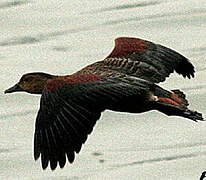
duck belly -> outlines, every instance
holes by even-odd
[[[117,103],[112,104],[111,103],[107,109],[109,110],[121,112],[138,113],[140,113],[148,111],[153,109],[153,103],[150,103],[152,102],[148,100],[148,98],[141,96],[133,96],[131,97],[125,98],[118,101]]]

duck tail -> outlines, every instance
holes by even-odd
[[[190,110],[191,109],[180,107],[182,106],[177,106],[169,104],[165,104],[161,102],[157,102],[155,106],[155,109],[169,116],[179,116],[190,119],[196,122],[199,121],[204,121],[202,114],[196,111]]]
[[[182,116],[182,117],[190,119],[194,121],[198,121],[198,120],[202,121],[204,120],[202,114],[196,111],[195,111],[188,109],[188,106],[189,104],[184,93],[178,89],[169,91],[165,90],[159,86],[155,88],[154,94],[156,98],[155,109],[169,116]]]

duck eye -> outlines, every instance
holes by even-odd
[[[25,78],[24,77],[23,82],[27,82],[31,79],[29,78]]]

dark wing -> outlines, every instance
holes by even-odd
[[[100,117],[102,111],[116,105],[120,100],[129,96],[132,96],[147,90],[148,87],[145,82],[137,81],[137,83],[127,79],[119,78],[123,82],[118,82],[118,80],[91,82],[87,82],[72,84],[66,84],[49,92],[46,87],[41,98],[40,108],[37,115],[34,139],[34,157],[36,161],[41,154],[42,169],[47,168],[49,161],[52,171],[56,168],[58,163],[61,168],[63,168],[66,162],[66,155],[69,162],[72,163],[75,157],[75,153],[79,152],[83,143],[86,141],[88,134],[90,134],[96,122]],[[51,80],[47,86],[52,86],[53,80]],[[129,85],[126,81],[131,81]]]
[[[170,74],[175,71],[180,74],[184,76],[189,78],[194,77],[194,68],[187,58],[176,52],[175,51],[161,45],[156,44],[145,40],[134,38],[121,37],[115,40],[115,47],[111,53],[106,59],[95,64],[93,64],[94,68],[98,69],[100,66],[99,70],[107,73],[109,69],[118,73],[121,73],[137,77],[156,83],[164,81]]]

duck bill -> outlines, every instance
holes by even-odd
[[[24,91],[23,90],[18,84],[15,84],[15,85],[8,89],[4,91],[5,95],[7,93],[11,93],[20,91]]]

